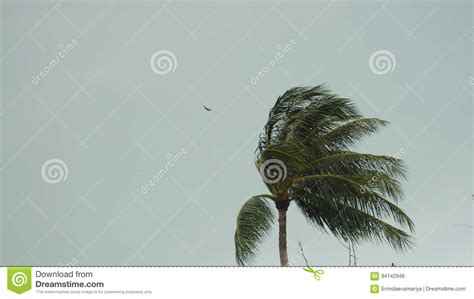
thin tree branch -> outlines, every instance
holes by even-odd
[[[352,256],[351,253],[351,249],[350,244],[347,246],[338,239],[336,238],[341,245],[347,249],[348,249],[348,259],[349,257],[348,265],[350,268],[351,264],[351,260]]]
[[[299,253],[303,258],[305,261],[307,267],[309,267],[309,264],[307,259],[304,253],[304,252],[301,241],[299,240],[298,239],[298,244],[300,252]]]
[[[353,243],[351,243],[352,245],[352,255],[354,262],[354,266],[357,266],[357,259],[358,259],[356,255],[355,247]]]

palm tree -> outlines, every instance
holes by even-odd
[[[363,137],[373,134],[383,126],[388,125],[386,121],[375,118],[364,118],[349,99],[339,97],[320,85],[315,87],[296,87],[289,90],[279,97],[269,114],[268,120],[260,137],[255,164],[270,193],[253,196],[245,202],[238,214],[235,236],[236,260],[239,265],[244,265],[254,260],[258,247],[270,230],[276,218],[273,204],[278,212],[279,238],[279,252],[281,266],[288,266],[286,222],[288,206],[294,202],[309,223],[327,233],[331,233],[341,241],[358,244],[362,241],[371,240],[377,243],[387,243],[397,250],[405,250],[414,245],[409,233],[386,222],[384,218],[390,218],[400,226],[406,226],[412,233],[414,228],[413,221],[395,204],[404,197],[400,179],[406,179],[406,168],[400,159],[392,157],[351,151],[351,147],[359,143]]]

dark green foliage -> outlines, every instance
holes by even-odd
[[[406,179],[406,168],[402,160],[393,157],[354,152],[351,148],[365,137],[373,134],[389,123],[376,118],[363,118],[351,100],[332,94],[321,85],[312,88],[300,87],[292,88],[279,97],[275,105],[271,110],[258,144],[256,165],[259,170],[270,159],[279,160],[285,167],[286,172],[282,180],[275,182],[264,181],[272,195],[265,197],[276,201],[294,201],[309,223],[333,235],[343,241],[350,241],[356,244],[368,240],[380,243],[384,242],[399,250],[405,250],[413,245],[413,241],[408,233],[384,221],[385,218],[392,219],[396,224],[407,227],[413,233],[414,223],[396,204],[404,195],[400,180]],[[242,208],[237,219],[236,243],[235,241],[237,262],[241,265],[252,260],[259,244],[268,232],[273,221],[273,213],[267,201],[261,196],[251,198]]]
[[[267,199],[273,199],[272,195],[259,195],[251,198],[243,205],[237,217],[237,228],[235,234],[236,258],[239,265],[244,265],[244,261],[249,261],[253,259],[258,245],[270,230],[275,218],[273,211]]]

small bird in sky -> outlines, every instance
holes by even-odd
[[[212,109],[204,105],[201,106],[207,111],[214,111]]]

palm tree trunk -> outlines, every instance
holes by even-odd
[[[280,262],[281,266],[288,266],[287,240],[286,223],[287,215],[287,211],[289,204],[289,202],[285,201],[283,202],[277,202],[277,207],[279,214],[278,223],[279,221],[279,248]]]

